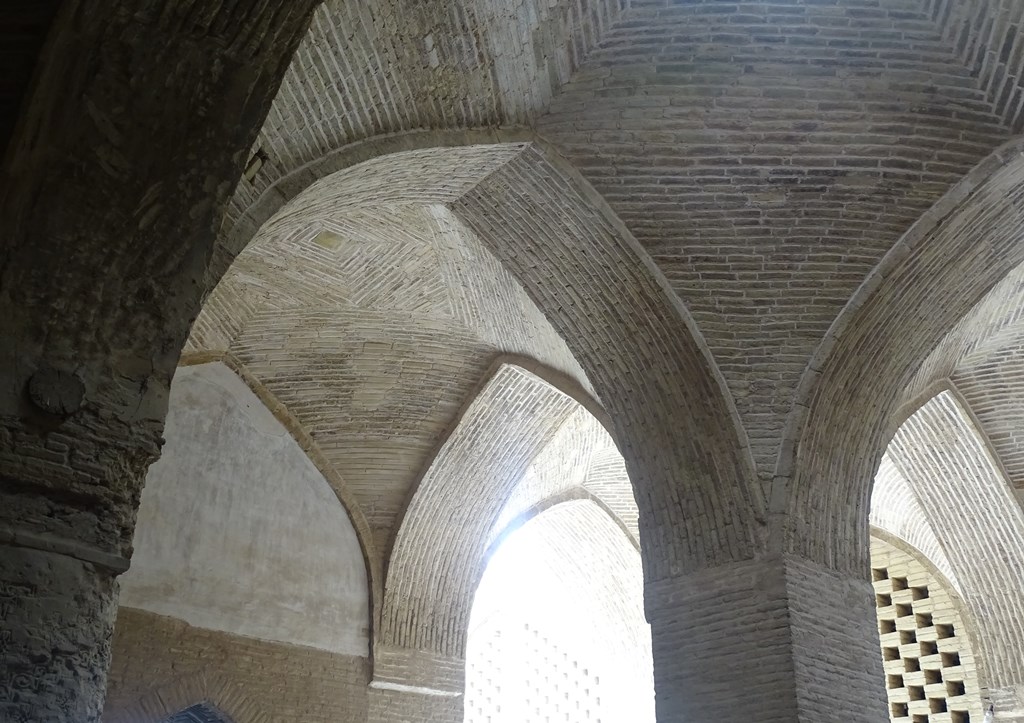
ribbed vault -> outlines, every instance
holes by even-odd
[[[538,122],[538,129],[566,153],[640,240],[693,313],[734,393],[763,479],[770,478],[778,454],[781,426],[808,360],[849,297],[898,238],[949,187],[1007,136],[977,83],[915,1],[752,3],[733,13],[718,0],[635,4],[628,12],[629,21],[615,25]],[[905,52],[910,39],[917,52]]]
[[[574,401],[518,367],[505,365],[499,368],[463,414],[459,425],[445,442],[408,504],[388,567],[381,627],[375,651],[375,680],[408,684],[413,682],[403,678],[410,655],[421,659],[420,671],[437,677],[414,682],[426,688],[460,691],[466,632],[477,571],[486,549],[486,541],[502,507],[534,459],[573,412]]]
[[[506,9],[479,3],[425,3],[406,13],[389,4],[326,3],[291,67],[258,144],[263,166],[235,193],[213,275],[243,247],[250,226],[338,165],[347,153],[362,161],[382,152],[372,146],[415,128],[432,127],[454,144],[500,125],[530,124],[581,171],[645,248],[693,314],[731,397],[717,404],[738,431],[731,449],[749,447],[761,484],[779,512],[787,509],[794,449],[821,370],[848,323],[843,307],[858,308],[880,277],[876,265],[926,210],[1019,125],[1020,12],[1000,1],[893,0],[865,3],[786,1],[736,9],[717,0],[544,5],[528,0]],[[609,327],[568,334],[541,298],[551,284],[534,286],[512,267],[523,259],[499,234],[530,218],[499,213],[499,224],[473,217],[481,212],[467,203],[483,190],[500,197],[522,180],[510,177],[533,151],[527,149],[449,206],[510,268],[566,340],[614,419],[620,416],[578,342]],[[857,542],[804,546],[822,561],[867,553],[858,525],[842,525],[838,536]],[[760,517],[762,496],[749,491],[746,449],[740,469],[719,487],[741,489],[734,515]],[[810,506],[867,510],[866,494],[807,497]],[[656,438],[635,452],[623,441],[626,459],[658,457],[673,444]],[[641,306],[630,311],[630,324],[662,329],[665,321]],[[790,532],[798,535],[830,516],[804,509]],[[725,560],[745,556],[750,542],[728,540]],[[715,516],[717,525],[749,531],[751,523]],[[673,385],[692,376],[689,360],[672,372]],[[703,510],[709,501],[684,499],[682,508]],[[855,455],[873,468],[879,452]],[[870,473],[844,474],[865,486]],[[979,49],[998,47],[998,57],[983,57]]]
[[[848,298],[916,218],[1020,124],[1021,11],[1004,0],[890,0],[866,3],[787,1],[736,8],[719,0],[573,3],[475,2],[398,4],[325,3],[294,60],[258,142],[262,167],[235,195],[222,236],[229,240],[267,200],[290,196],[328,158],[380,137],[425,127],[454,131],[530,124],[577,166],[639,239],[693,313],[735,397],[764,487],[770,485],[790,408],[800,402],[801,377]],[[985,57],[982,49],[1000,47],[999,57]]]
[[[207,300],[186,349],[195,355],[224,353],[292,419],[327,477],[340,485],[369,525],[368,557],[378,607],[383,565],[409,487],[429,464],[439,442],[497,355],[514,354],[543,363],[587,389],[590,383],[561,339],[518,284],[466,226],[444,204],[520,150],[514,146],[459,149],[446,154],[381,159],[302,196],[265,226],[243,251]]]
[[[309,33],[296,53],[255,147],[268,158],[255,182],[240,184],[228,212],[228,226],[279,179],[341,147],[379,135],[424,128],[473,128],[522,124],[543,108],[618,17],[627,0],[599,0],[583,3],[561,0],[456,0],[433,0],[412,4],[390,0],[374,3],[327,0],[316,13]]]
[[[871,509],[869,520],[872,525],[904,541],[919,552],[935,566],[959,592],[960,586],[945,550],[922,506],[916,489],[895,464],[888,453],[883,456],[875,478],[871,499]]]
[[[1016,338],[1006,345],[993,350],[985,357],[973,359],[958,368],[952,380],[976,417],[1016,492],[1019,499],[1024,500],[1024,440],[1018,421],[1024,417],[1024,326],[1018,325]]]
[[[607,411],[633,480],[643,491],[641,513],[650,512],[649,536],[652,550],[672,550],[647,570],[658,578],[714,561],[749,556],[763,502],[752,485],[749,459],[735,412],[688,316],[634,241],[585,183],[539,146],[522,142],[413,150],[372,158],[324,177],[293,198],[265,224],[257,239],[309,239],[317,224],[334,234],[340,220],[360,210],[395,217],[394,207],[425,206],[482,243],[523,289],[565,343],[571,358],[554,358],[530,347],[526,353],[573,377],[602,400],[613,400]],[[257,277],[242,294],[226,283],[209,300],[210,316],[198,319],[196,338],[208,345],[220,344],[250,312],[268,282]],[[238,336],[238,356],[248,365],[274,363],[282,334],[292,334],[298,322],[270,306],[259,322],[277,325],[271,349]],[[337,346],[323,328],[328,319],[314,319],[314,338],[299,345],[311,356],[292,369],[313,385],[309,364]],[[234,235],[220,248],[228,259],[245,244]],[[287,257],[278,254],[273,279],[288,278]],[[310,249],[333,243],[321,233]],[[238,273],[245,273],[247,252],[238,257]],[[498,326],[500,341],[516,337]],[[386,357],[390,350],[386,345],[377,350]],[[710,529],[721,528],[717,541]],[[294,404],[275,391],[290,408]],[[306,295],[320,293],[314,285]]]

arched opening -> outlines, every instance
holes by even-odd
[[[588,500],[564,502],[542,512],[506,536],[488,562],[474,599],[467,640],[465,723],[512,723],[525,720],[558,723],[589,723],[623,721],[654,723],[654,697],[650,629],[643,616],[641,563],[637,549],[604,510]]]
[[[874,530],[871,564],[881,645],[892,721],[922,720],[930,714],[942,713],[957,721],[980,720],[991,704],[1001,720],[1018,715],[1024,674],[1017,652],[1024,646],[1024,576],[1024,512],[1017,503],[1004,470],[955,389],[945,389],[925,401],[897,430],[882,459],[872,493],[871,520]]]
[[[360,538],[338,496],[289,431],[239,376],[221,362],[180,367],[172,384],[164,454],[150,469],[140,508],[132,568],[121,578],[120,605],[114,629],[112,661],[104,718],[107,723],[155,721],[161,705],[186,703],[201,694],[240,712],[240,723],[253,723],[257,712],[287,718],[315,707],[339,718],[363,713],[369,664],[369,588]],[[200,708],[190,708],[172,721],[202,721]],[[154,687],[160,689],[159,700],[151,700]]]
[[[800,400],[792,409],[776,470],[775,498],[789,518],[783,531],[786,548],[859,576],[867,574],[869,537],[866,521],[872,483],[887,441],[899,424],[901,408],[924,391],[954,374],[958,362],[978,338],[1000,323],[997,317],[973,317],[973,324],[963,324],[1024,260],[1019,205],[1024,189],[1020,182],[1024,169],[1021,141],[1014,141],[990,155],[929,210],[890,251],[845,307],[804,373]]]
[[[222,713],[209,703],[200,703],[192,705],[170,716],[160,723],[235,723],[229,717]]]

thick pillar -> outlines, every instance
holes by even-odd
[[[413,650],[382,645],[378,643],[374,648],[374,674],[369,697],[369,723],[403,723],[407,721],[422,721],[426,723],[461,723],[464,718],[465,662],[460,658],[445,656],[435,652]]]
[[[0,657],[3,667],[0,677],[0,720],[39,723],[98,720],[102,710],[112,630],[116,612],[116,584],[113,571],[62,553],[0,543]]]
[[[183,344],[207,290],[206,276],[219,223],[292,56],[319,0],[62,0],[0,170],[0,720],[22,723],[90,723],[100,719],[116,594],[114,576],[127,566],[141,486],[147,467],[158,456],[169,385]]]
[[[760,723],[883,723],[888,716],[872,588],[867,580],[854,579],[797,557],[781,556],[735,563],[646,585],[646,608],[652,631],[658,723],[747,723],[754,720]]]

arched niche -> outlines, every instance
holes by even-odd
[[[369,599],[363,553],[349,517],[331,487],[284,427],[237,376],[219,362],[179,368],[173,383],[162,458],[150,469],[139,512],[132,567],[122,578],[121,605],[176,618],[197,627],[265,640],[301,645],[353,656],[368,655]]]

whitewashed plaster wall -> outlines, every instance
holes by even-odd
[[[221,363],[178,368],[172,385],[163,456],[149,471],[140,508],[131,569],[121,579],[121,605],[177,618],[195,626],[273,641],[309,646],[342,654],[364,656],[368,655],[368,593],[364,560],[354,528],[333,490],[293,439],[242,380]]]

